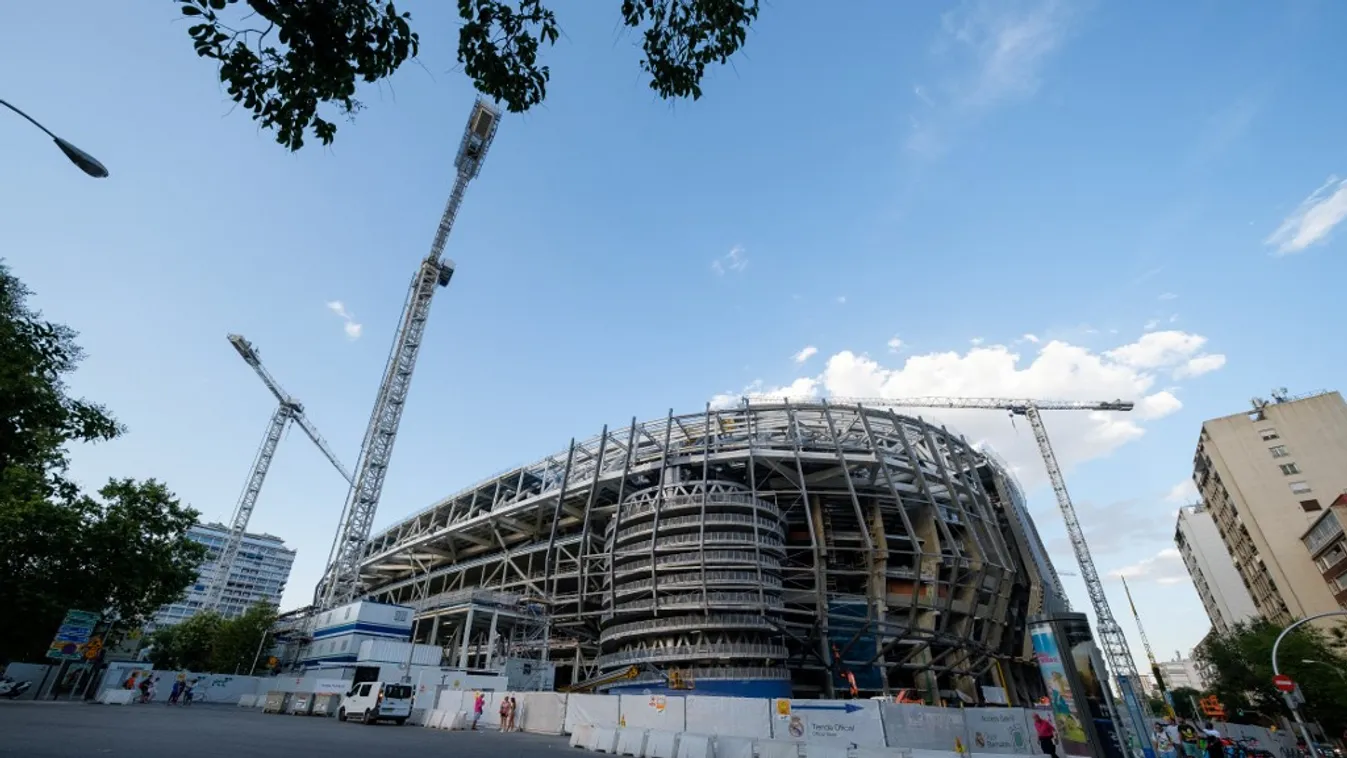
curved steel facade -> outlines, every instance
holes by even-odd
[[[887,409],[784,402],[674,416],[601,434],[536,463],[498,475],[445,500],[373,537],[361,565],[366,597],[418,608],[417,640],[445,646],[453,664],[484,666],[500,656],[542,653],[563,667],[559,684],[639,666],[640,675],[613,688],[661,689],[673,673],[705,694],[839,695],[854,687],[861,696],[910,690],[929,699],[979,694],[978,685],[1006,686],[1021,697],[1031,696],[1036,676],[1022,676],[1026,618],[1041,581],[1041,557],[1025,552],[1038,538],[1020,502],[1009,502],[1018,490],[1000,465],[941,427]],[[518,614],[509,597],[546,608],[543,618]]]

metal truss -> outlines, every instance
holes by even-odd
[[[833,693],[839,670],[879,670],[864,689],[877,693],[913,686],[928,692],[971,687],[995,660],[1013,661],[1022,655],[1029,563],[1008,537],[1008,514],[995,482],[1009,475],[953,433],[891,410],[782,402],[676,416],[602,432],[543,460],[490,477],[371,537],[360,563],[364,597],[413,605],[425,618],[448,606],[455,593],[484,588],[546,599],[553,645],[575,647],[577,671],[621,667],[638,658],[689,665],[694,658],[741,658],[734,668],[778,672],[780,668],[744,666],[748,658],[785,664],[799,692]],[[650,631],[668,632],[682,652],[652,652]],[[691,619],[721,616],[717,626],[691,634]],[[772,633],[735,613],[771,618]],[[754,529],[758,545],[730,535]],[[671,607],[663,598],[684,596],[685,607]],[[714,679],[714,672],[702,665],[697,676]],[[626,521],[644,508],[656,515]]]

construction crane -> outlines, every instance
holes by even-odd
[[[1125,578],[1120,576],[1130,608],[1136,622],[1141,641],[1145,650],[1154,680],[1161,697],[1170,711],[1166,716],[1171,717],[1175,715],[1172,711],[1172,699],[1169,695],[1165,680],[1145,631],[1138,611],[1136,607]]]
[[[302,404],[283,390],[262,364],[258,353],[249,341],[240,335],[230,334],[227,339],[247,364],[251,366],[278,401],[278,406],[272,416],[233,515],[229,536],[218,561],[215,575],[209,588],[205,608],[220,610],[225,589],[255,505],[276,450],[288,424],[293,422],[308,436],[348,483],[352,482],[352,476],[339,460],[328,444],[305,415]]]
[[[1121,711],[1111,697],[1107,699],[1111,716],[1125,745],[1131,745],[1143,750],[1150,745],[1147,725],[1151,716],[1146,699],[1142,696],[1138,674],[1124,635],[1112,612],[1045,428],[1039,411],[1059,410],[1082,411],[1131,411],[1135,404],[1129,401],[1054,401],[1022,399],[944,397],[876,398],[833,397],[821,402],[842,405],[899,408],[929,408],[959,410],[1007,410],[1013,416],[1023,416],[1028,420],[1041,454],[1095,613],[1099,641],[1125,701],[1127,693],[1131,693],[1142,718],[1138,724],[1124,716],[1126,704]],[[744,398],[742,404],[780,404],[783,398]]]
[[[359,565],[372,526],[399,427],[435,291],[448,285],[454,272],[454,262],[441,258],[468,183],[478,175],[484,158],[492,143],[501,117],[499,111],[479,98],[474,104],[455,159],[456,181],[440,220],[428,255],[423,259],[411,283],[402,316],[362,444],[355,478],[344,506],[323,579],[316,588],[315,605],[320,611],[355,600],[360,590]]]

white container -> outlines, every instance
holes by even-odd
[[[327,630],[349,628],[349,631],[385,636],[407,638],[412,627],[414,612],[410,607],[364,601],[360,601],[326,611],[319,615],[314,626],[315,635]]]
[[[413,646],[409,643],[390,640],[370,639],[361,643],[357,660],[362,663],[407,663],[410,653],[412,666],[438,666],[441,661],[442,651],[438,646],[419,644]]]

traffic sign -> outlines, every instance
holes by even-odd
[[[1289,693],[1295,690],[1295,684],[1290,676],[1283,674],[1279,674],[1273,677],[1273,684],[1280,691]]]

